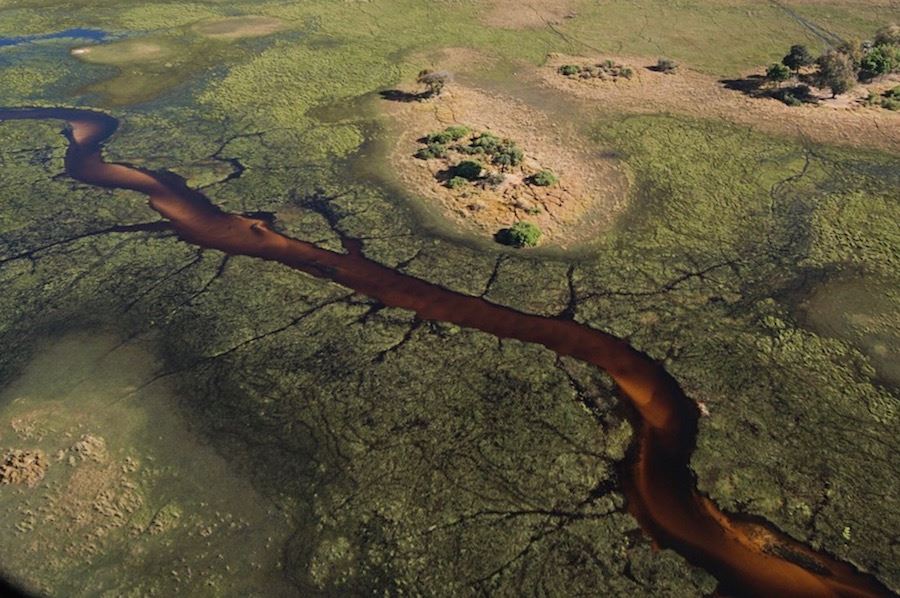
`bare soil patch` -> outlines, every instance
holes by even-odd
[[[15,449],[8,452],[0,462],[0,484],[22,484],[33,488],[42,480],[49,465],[49,461],[42,450],[23,450]]]
[[[72,55],[86,62],[115,65],[140,62],[152,62],[167,59],[175,56],[177,52],[175,47],[160,41],[135,39],[105,44],[80,47],[71,50]]]
[[[584,149],[585,143],[570,127],[553,121],[546,115],[512,98],[453,83],[440,97],[426,101],[384,102],[385,109],[393,119],[398,133],[390,157],[397,176],[402,184],[436,206],[451,220],[470,230],[492,237],[497,231],[522,221],[535,223],[543,232],[543,244],[567,247],[593,239],[610,224],[625,203],[628,180],[622,164],[616,160],[588,154]],[[448,163],[446,159],[419,159],[414,156],[423,146],[421,138],[454,125],[463,125],[478,133],[485,132],[514,141],[526,154],[520,165],[503,169],[504,181],[496,186],[474,183],[459,189],[448,188],[446,184]],[[529,184],[529,177],[543,170],[550,170],[559,178],[556,184],[546,187]],[[485,157],[474,158],[486,163]]]
[[[895,76],[858,86],[848,94],[831,99],[829,93],[822,90],[812,90],[819,103],[799,106],[789,106],[773,98],[754,98],[734,89],[729,89],[717,79],[681,66],[673,73],[662,73],[650,69],[657,59],[629,56],[575,57],[553,54],[539,71],[539,78],[548,86],[565,91],[594,103],[601,109],[631,113],[652,113],[667,112],[702,118],[716,118],[751,127],[770,134],[800,135],[813,141],[861,147],[874,147],[895,152],[900,151],[900,113],[864,105],[870,90],[879,93],[898,84]],[[558,70],[562,65],[593,63],[603,59],[610,59],[632,68],[635,74],[629,79],[604,80],[571,78],[560,74]]]
[[[229,17],[199,22],[191,28],[197,33],[207,37],[223,39],[234,39],[265,36],[283,30],[286,26],[285,22],[276,18],[263,16],[247,15],[248,16]]]
[[[487,0],[483,3],[485,10],[482,21],[489,26],[507,29],[517,29],[538,28],[561,23],[566,19],[576,17],[577,0],[536,0],[532,1],[512,0]]]

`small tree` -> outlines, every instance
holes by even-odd
[[[440,95],[449,79],[449,73],[445,72],[437,72],[427,69],[420,71],[417,77],[417,83],[426,87],[425,97],[434,97]]]
[[[483,169],[481,164],[472,160],[465,160],[455,166],[452,173],[454,177],[461,177],[468,180],[475,180],[479,178]]]
[[[779,63],[773,63],[767,68],[766,75],[767,80],[776,84],[776,85],[789,79],[791,75],[789,68],[783,64]]]
[[[540,229],[532,223],[520,221],[509,228],[501,229],[496,236],[497,241],[503,244],[519,248],[526,247],[532,247],[537,245],[542,235]]]
[[[811,65],[815,62],[814,58],[805,45],[796,44],[798,45],[792,45],[788,53],[782,60],[782,64],[797,73],[800,68]]]
[[[659,58],[655,67],[655,70],[665,73],[673,73],[677,68],[677,64],[674,60],[667,58]]]
[[[579,74],[582,70],[580,66],[571,64],[567,64],[559,67],[559,73],[565,76],[573,76]]]
[[[851,58],[845,53],[831,51],[818,58],[819,71],[818,78],[820,86],[827,87],[832,91],[833,97],[846,92],[853,88],[857,79],[857,70]]]
[[[865,49],[863,43],[857,38],[850,38],[845,41],[837,48],[837,52],[846,55],[850,60],[854,67],[858,69],[861,61],[865,54]]]
[[[861,74],[864,78],[870,78],[889,74],[900,69],[900,46],[895,46],[882,44],[874,47],[863,57],[860,64]]]

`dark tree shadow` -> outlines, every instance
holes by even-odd
[[[755,96],[759,95],[766,82],[765,76],[760,75],[751,75],[742,79],[729,79],[721,80],[720,83],[727,89],[738,91],[747,95]]]
[[[410,102],[423,101],[431,98],[432,94],[428,91],[415,93],[394,89],[389,90],[384,90],[378,93],[384,100],[409,103]]]
[[[727,89],[737,91],[753,98],[766,98],[775,99],[790,105],[796,105],[804,103],[816,104],[818,100],[812,93],[811,86],[813,82],[811,77],[800,75],[792,85],[771,87],[765,76],[757,74],[740,79],[724,79],[719,82]]]

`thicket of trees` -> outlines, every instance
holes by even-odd
[[[802,78],[801,70],[807,67],[816,66],[816,71],[805,76],[805,80],[818,86],[830,89],[834,97],[850,90],[860,81],[866,81],[895,72],[900,72],[900,25],[889,25],[879,30],[873,39],[864,41],[848,40],[839,47],[830,49],[816,59],[806,46],[798,44],[792,46],[780,63],[774,63],[767,68],[766,79],[777,85],[794,77]],[[786,99],[791,94],[780,94]]]

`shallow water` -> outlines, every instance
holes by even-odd
[[[900,388],[900,294],[894,286],[882,281],[849,278],[832,280],[820,285],[800,307],[801,316],[807,326],[819,334],[848,342],[867,357],[881,379]]]
[[[40,41],[60,39],[85,39],[93,41],[103,41],[109,36],[108,32],[101,29],[87,28],[72,28],[53,33],[6,37],[0,37],[0,47],[13,46]]]

